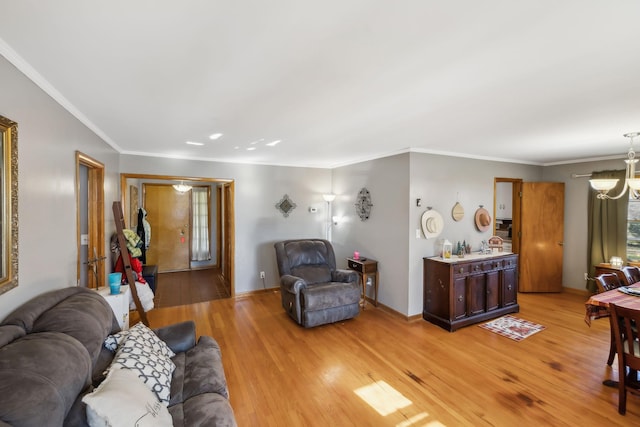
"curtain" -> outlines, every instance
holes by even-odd
[[[208,195],[209,189],[201,187],[193,187],[192,190],[192,240],[192,261],[203,261],[211,259],[210,251],[209,230],[209,199]]]
[[[589,276],[593,277],[595,273],[595,266],[600,263],[608,262],[612,256],[620,256],[626,264],[626,250],[627,218],[629,200],[628,193],[616,200],[602,200],[597,198],[598,192],[589,187],[588,210],[588,260]],[[613,196],[618,195],[623,187],[626,171],[604,171],[592,173],[592,179],[603,178],[618,178],[619,181],[614,189],[608,193]],[[595,281],[589,280],[586,287],[592,292],[596,291]]]

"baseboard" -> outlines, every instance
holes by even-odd
[[[587,298],[592,294],[586,289],[581,289],[566,287],[561,288],[563,289],[562,291],[567,293],[586,296]]]
[[[269,288],[254,290],[249,291],[235,294],[234,298],[242,298],[254,295],[268,293],[275,292],[279,292],[279,287],[271,287],[273,288]]]

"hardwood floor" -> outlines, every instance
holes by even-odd
[[[154,303],[156,307],[160,308],[204,302],[222,298],[227,298],[230,296],[224,285],[219,268],[204,269],[176,272],[167,272],[159,274],[157,287],[154,299]]]
[[[213,336],[220,344],[233,407],[240,426],[537,426],[627,426],[640,424],[640,398],[629,394],[626,417],[617,413],[617,389],[602,386],[603,379],[617,378],[617,358],[612,369],[606,365],[609,346],[608,318],[593,320],[591,328],[584,323],[586,297],[574,294],[519,294],[521,310],[516,316],[545,325],[545,330],[518,343],[473,325],[451,333],[423,320],[410,322],[370,305],[355,319],[310,329],[298,327],[283,311],[277,290],[248,296],[153,310],[147,314],[152,328],[192,318],[197,323],[197,334]]]

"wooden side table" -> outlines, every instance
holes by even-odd
[[[363,299],[362,306],[364,310],[366,303],[366,288],[367,282],[370,276],[373,275],[374,301],[374,305],[378,307],[378,295],[379,275],[377,266],[378,262],[376,260],[365,258],[361,258],[357,260],[352,258],[347,258],[348,268],[358,273],[360,277],[362,285],[362,293]]]

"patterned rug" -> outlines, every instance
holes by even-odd
[[[486,323],[478,325],[483,328],[516,341],[520,341],[532,335],[545,329],[544,326],[508,315],[506,315]]]

